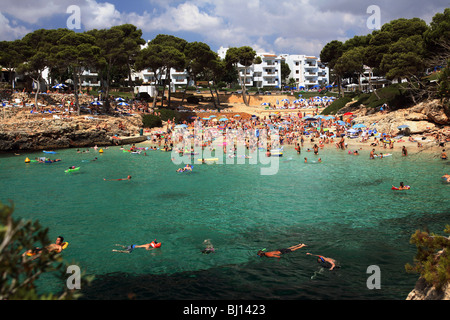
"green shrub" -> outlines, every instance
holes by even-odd
[[[352,98],[345,96],[335,101],[326,108],[323,110],[321,114],[326,115],[332,114],[334,115],[348,103],[352,101]]]
[[[146,114],[142,116],[143,122],[143,127],[146,128],[162,127],[162,122],[161,118],[155,115],[151,114]]]
[[[41,248],[45,248],[51,243],[48,236],[48,228],[44,228],[38,221],[34,221],[21,219],[16,219],[12,217],[14,209],[13,205],[7,206],[0,202],[0,251],[0,300],[68,300],[77,299],[81,294],[75,290],[69,290],[65,282],[67,276],[66,272],[67,268],[67,264],[63,259],[61,254],[44,250],[34,257],[22,256],[26,251],[35,248],[37,244]],[[39,277],[44,274],[53,274],[61,283],[62,292],[56,293],[40,294],[37,285]],[[80,285],[84,286],[89,284],[93,278],[82,275]]]
[[[186,103],[193,104],[199,104],[200,100],[198,97],[194,96],[188,96],[186,100],[188,102]]]

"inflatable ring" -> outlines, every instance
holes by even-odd
[[[151,243],[153,244],[152,247],[155,248],[160,248],[161,246],[161,242],[154,244],[154,242]]]
[[[395,190],[409,190],[410,188],[410,186],[405,186],[404,189],[400,189],[397,187],[393,187],[390,189]]]
[[[66,249],[68,247],[69,243],[68,242],[64,242],[62,246],[62,250]]]

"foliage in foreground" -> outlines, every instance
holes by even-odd
[[[417,230],[410,240],[410,244],[415,244],[417,248],[417,253],[414,260],[414,265],[406,264],[405,268],[407,272],[414,273],[412,272],[419,273],[422,278],[429,284],[434,286],[438,289],[442,289],[450,280],[450,238],[423,231]],[[444,232],[450,234],[450,225],[447,225]]]
[[[36,282],[41,275],[51,272],[56,275],[55,281],[60,281],[64,284],[67,277],[66,270],[66,265],[63,261],[61,254],[49,253],[44,250],[40,257],[36,259],[22,255],[26,250],[31,249],[37,246],[43,248],[49,245],[48,230],[43,228],[38,221],[32,221],[21,219],[13,219],[12,215],[14,210],[13,205],[9,206],[5,205],[0,202],[0,300],[69,300],[79,298],[79,293],[69,289],[64,285],[62,291],[57,294],[53,294],[39,295],[36,286]],[[87,284],[89,280],[81,278],[82,285]]]

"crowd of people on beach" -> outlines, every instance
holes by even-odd
[[[179,150],[190,152],[191,140],[193,138],[202,143],[202,147],[210,146],[217,137],[226,135],[227,139],[231,138],[235,143],[225,142],[223,146],[224,151],[235,151],[235,144],[240,141],[245,144],[248,149],[253,150],[262,147],[258,134],[269,133],[275,133],[278,139],[271,141],[269,138],[267,149],[278,149],[284,145],[294,145],[300,151],[306,141],[314,145],[314,151],[316,155],[319,149],[323,149],[327,144],[343,150],[348,148],[347,140],[369,146],[393,150],[396,143],[415,142],[419,148],[423,147],[422,140],[417,140],[411,137],[407,138],[399,132],[382,133],[377,131],[376,124],[371,128],[360,126],[355,130],[352,125],[356,122],[353,116],[315,116],[307,115],[303,112],[288,115],[274,114],[266,116],[253,116],[249,119],[243,119],[236,115],[229,117],[232,119],[219,119],[213,116],[207,119],[198,117],[191,123],[176,124],[174,120],[168,122],[166,132],[156,131],[149,135],[149,140],[171,150],[175,146],[186,144]],[[450,136],[441,135],[427,137],[435,140],[436,145],[443,146],[450,141]],[[406,155],[407,151],[403,145],[402,152]],[[181,132],[176,130],[182,128]]]

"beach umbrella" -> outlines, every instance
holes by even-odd
[[[233,116],[235,117],[242,117],[238,114],[237,114],[235,115]]]
[[[210,115],[209,118],[216,118],[216,116],[214,115]]]
[[[204,120],[210,120],[210,118],[201,118]]]
[[[361,128],[367,127],[363,124],[355,124],[353,127],[354,129]]]
[[[285,102],[289,103],[289,100],[285,98],[286,99],[282,99],[281,102]]]
[[[57,84],[55,85],[51,88],[58,89],[62,89],[67,86],[63,84]]]
[[[269,106],[270,104],[265,102],[260,105],[264,106]]]
[[[118,98],[116,98],[115,101],[122,102],[126,100],[120,97]]]
[[[121,102],[116,105],[121,106],[128,106],[130,105],[124,102]]]
[[[90,104],[92,105],[98,105],[96,106],[101,105],[102,105],[102,103],[98,101],[95,101]]]
[[[400,129],[409,128],[409,126],[407,125],[402,125],[397,128]]]
[[[345,122],[341,120],[340,120],[336,122],[337,124],[341,125],[345,125]]]
[[[354,113],[349,112],[345,113],[344,116],[354,115],[352,114]]]
[[[226,118],[223,118],[219,119],[219,121],[226,121],[230,120]]]
[[[346,132],[352,133],[354,133],[358,132],[358,131],[354,129],[351,129]]]
[[[306,121],[318,121],[318,119],[311,117],[303,119]]]
[[[185,124],[180,124],[175,127],[176,128],[185,128],[189,127]]]

